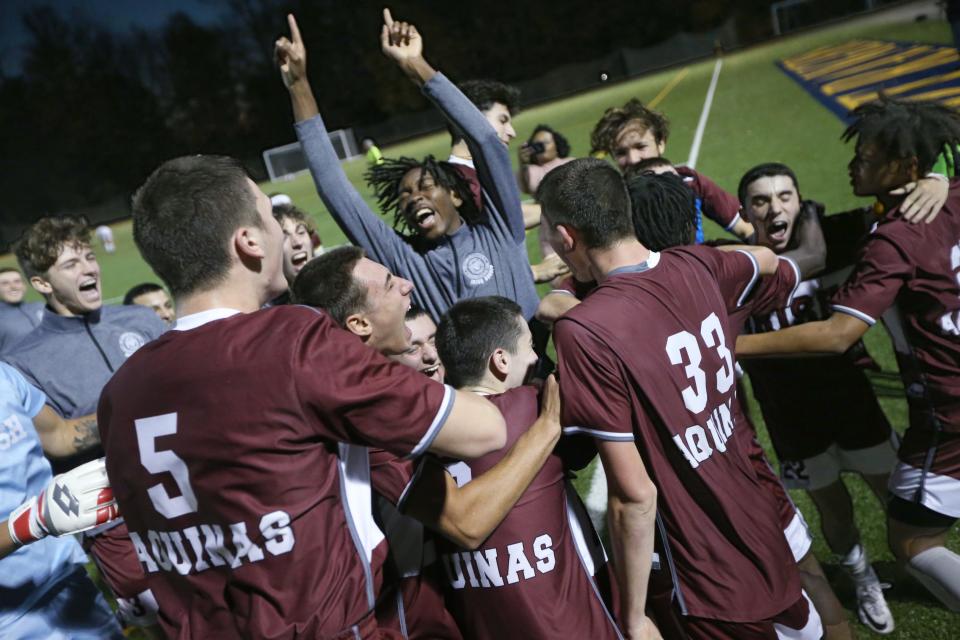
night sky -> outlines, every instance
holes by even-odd
[[[202,23],[215,22],[224,10],[224,4],[207,0],[1,0],[0,4],[0,69],[7,75],[19,74],[23,53],[23,49],[28,37],[19,16],[26,10],[45,5],[51,6],[64,16],[78,16],[87,21],[99,24],[117,32],[123,32],[133,25],[150,29],[161,26],[171,14],[180,11],[189,15],[196,21]]]

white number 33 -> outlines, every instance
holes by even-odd
[[[684,365],[684,372],[692,383],[681,391],[686,408],[693,413],[699,413],[705,409],[708,398],[708,391],[706,387],[706,373],[699,367],[703,357],[697,338],[687,330],[670,335],[666,342],[666,351],[671,363],[675,365]],[[732,355],[726,345],[722,326],[716,313],[711,313],[700,325],[700,338],[706,347],[715,349],[722,362],[721,367],[716,372],[716,388],[719,393],[726,393],[732,387],[735,378]]]

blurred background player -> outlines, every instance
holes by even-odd
[[[365,154],[367,164],[371,166],[382,164],[384,160],[383,155],[376,143],[372,138],[367,137],[362,140],[361,147]]]
[[[95,235],[100,242],[102,247],[107,254],[113,254],[116,250],[116,246],[112,229],[106,225],[98,225],[95,230]]]
[[[164,288],[156,283],[142,283],[131,288],[125,295],[123,301],[123,305],[140,305],[152,309],[156,315],[168,325],[174,324],[175,312],[172,301]]]
[[[24,302],[26,287],[21,273],[13,267],[0,268],[0,354],[10,349],[21,338],[29,333],[40,324],[43,314],[44,304],[40,302]]]

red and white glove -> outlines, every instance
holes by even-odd
[[[57,536],[81,532],[106,523],[118,517],[119,512],[110,487],[104,459],[102,458],[84,464],[53,478],[39,496],[30,498],[8,517],[8,530],[13,541],[21,545],[29,544],[49,535]]]

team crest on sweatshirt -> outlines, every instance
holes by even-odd
[[[494,267],[489,258],[484,254],[477,251],[466,256],[462,263],[461,268],[463,273],[466,278],[469,285],[474,286],[479,286],[490,280],[494,273]]]
[[[146,340],[141,334],[134,332],[123,332],[119,338],[119,346],[125,357],[129,357],[142,346]]]

